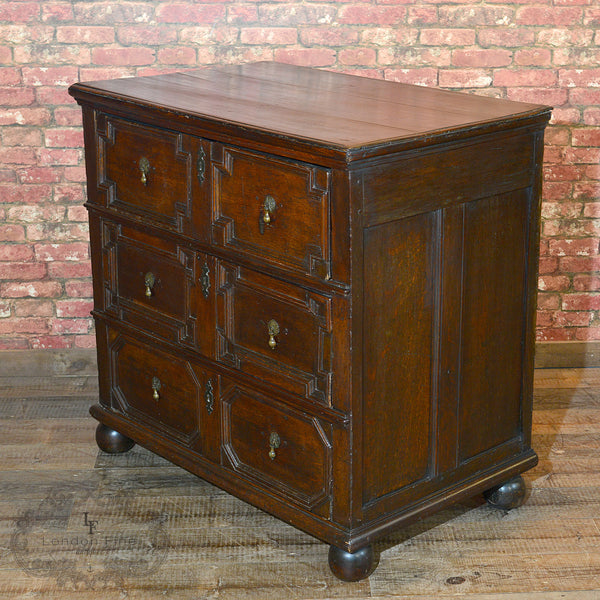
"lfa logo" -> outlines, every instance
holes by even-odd
[[[97,530],[98,520],[92,520],[88,518],[89,512],[87,512],[87,511],[83,513],[84,517],[84,526],[88,528],[88,531],[89,535],[93,535],[96,530]]]

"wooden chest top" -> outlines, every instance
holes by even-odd
[[[118,102],[121,110],[153,109],[190,127],[201,123],[205,133],[213,126],[216,139],[227,141],[254,138],[256,142],[284,148],[295,142],[297,150],[310,147],[313,153],[346,162],[501,129],[531,122],[547,112],[549,107],[366,78],[272,62],[261,62],[234,66],[225,66],[189,72],[77,84],[71,90],[79,100],[84,100],[86,95],[93,94],[95,103],[102,102],[108,105]]]

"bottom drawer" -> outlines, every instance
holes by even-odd
[[[146,425],[154,431],[211,457],[215,462],[219,460],[219,411],[215,401],[217,396],[218,377],[186,360],[122,334],[108,330],[111,378],[111,404],[113,408],[126,414],[138,423]]]
[[[329,516],[329,502],[331,494],[332,438],[331,424],[271,401],[257,392],[243,388],[231,382],[222,380],[223,438],[224,461],[233,470],[257,484],[283,496],[322,516]]]

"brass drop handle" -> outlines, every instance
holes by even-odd
[[[150,170],[150,165],[149,161],[146,157],[142,157],[139,162],[139,169],[141,172],[141,181],[144,186],[147,185],[148,177]]]
[[[161,389],[161,383],[158,377],[154,376],[152,379],[152,385],[151,383],[153,394],[153,399],[157,402],[160,398],[159,390]]]
[[[277,433],[273,431],[270,435],[269,441],[270,447],[269,456],[273,461],[276,457],[276,453],[275,450],[279,448],[281,443],[280,437]]]
[[[146,273],[144,278],[145,288],[145,296],[149,298],[152,296],[152,290],[155,284],[156,280],[155,275],[151,272],[147,272],[149,273]]]
[[[272,218],[272,214],[275,210],[277,206],[275,199],[271,195],[267,195],[263,203],[261,216],[259,220],[259,225],[260,233],[264,235],[264,226],[271,223]]]
[[[277,341],[274,337],[280,333],[280,328],[278,323],[272,318],[267,324],[267,328],[269,337],[268,344],[271,349],[275,349],[277,345]]]

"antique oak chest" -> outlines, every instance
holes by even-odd
[[[508,508],[520,504],[525,490],[519,474],[537,463],[531,443],[532,380],[543,131],[551,113],[547,107],[418,87],[275,63],[257,63],[183,73],[76,84],[69,89],[83,110],[100,390],[100,400],[90,411],[99,422],[96,441],[104,452],[126,452],[135,442],[329,544],[330,569],[345,581],[364,578],[374,569],[373,541],[447,504],[487,491],[489,501]]]

